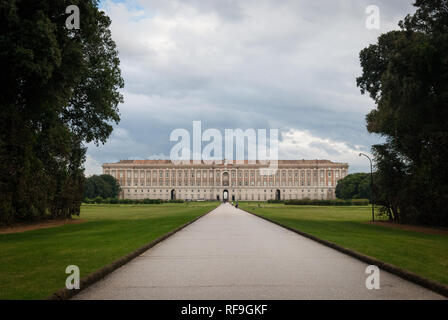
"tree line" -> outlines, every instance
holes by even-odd
[[[52,0],[12,0],[0,2],[0,71],[2,89],[0,93],[0,224],[48,218],[66,218],[79,213],[83,196],[85,144],[91,142],[97,144],[104,143],[112,132],[112,125],[120,121],[118,105],[123,100],[119,91],[124,85],[120,72],[118,54],[109,29],[111,21],[98,7],[98,0],[72,0],[68,1]],[[67,5],[78,5],[81,13],[81,28],[68,30],[65,25]]]
[[[94,175],[89,177],[85,179],[84,183],[84,187],[83,200],[89,199],[93,199],[99,197],[102,199],[113,198],[117,198],[121,190],[120,184],[119,184],[117,179],[110,175],[104,174],[100,175]]]
[[[337,198],[346,200],[351,199],[371,199],[371,192],[370,174],[364,173],[354,173],[348,175],[339,181],[335,189],[335,194]]]

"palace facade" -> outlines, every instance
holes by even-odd
[[[279,160],[277,172],[271,175],[263,175],[261,171],[269,166],[259,162],[251,163],[246,160],[240,162],[232,161],[221,164],[209,164],[202,162],[196,163],[192,161],[181,164],[174,164],[169,160],[122,160],[116,163],[103,163],[103,173],[114,176],[120,183],[122,190],[119,198],[140,199],[148,198],[155,199],[213,200],[226,201],[263,201],[271,199],[287,200],[292,199],[335,199],[335,188],[338,180],[343,178],[348,174],[348,163],[337,163],[327,160]]]

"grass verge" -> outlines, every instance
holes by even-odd
[[[86,205],[81,208],[81,218],[87,222],[76,224],[70,224],[52,228],[35,230],[11,234],[0,234],[0,299],[42,299],[64,286],[66,277],[65,268],[69,265],[78,265],[83,277],[186,223],[216,207],[218,203],[203,203],[160,204],[156,205]]]

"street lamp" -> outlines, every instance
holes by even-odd
[[[370,161],[371,181],[370,184],[371,186],[370,195],[372,203],[372,222],[374,222],[374,203],[373,186],[373,176],[372,161],[370,157],[363,153],[359,153],[359,157],[364,156]]]

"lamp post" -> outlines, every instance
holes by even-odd
[[[371,186],[370,195],[372,203],[372,222],[374,222],[374,203],[373,186],[373,176],[372,161],[370,157],[363,153],[359,153],[359,156],[365,156],[370,162],[371,180],[370,183]]]

